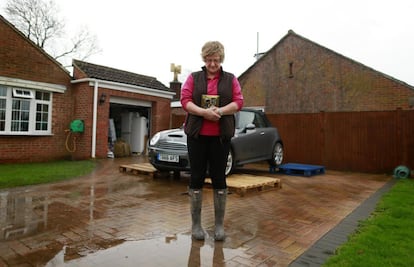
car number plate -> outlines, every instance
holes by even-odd
[[[158,160],[163,161],[170,162],[174,162],[178,163],[179,161],[179,157],[178,155],[166,154],[158,154]]]

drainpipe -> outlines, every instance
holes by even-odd
[[[92,138],[91,157],[94,158],[96,157],[96,136],[97,120],[97,116],[98,96],[98,81],[97,79],[85,78],[84,78],[76,80],[70,82],[74,84],[76,83],[87,82],[92,82],[94,83],[93,102],[93,109],[92,128]]]
[[[93,105],[93,112],[92,131],[92,143],[91,154],[91,158],[95,158],[96,154],[96,137],[97,119],[97,111],[98,93],[98,81],[96,80],[94,80],[94,86]]]

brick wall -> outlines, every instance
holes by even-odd
[[[0,76],[9,78],[20,79],[36,82],[41,82],[62,85],[67,87],[66,93],[53,93],[52,136],[12,136],[0,135],[0,162],[23,162],[46,161],[52,159],[57,159],[70,158],[70,153],[68,153],[65,147],[66,134],[65,130],[69,127],[70,118],[72,113],[72,100],[70,86],[70,75],[63,68],[36,46],[26,39],[1,17],[0,18]]]
[[[398,108],[405,110],[410,109],[409,98],[414,96],[414,88],[404,83],[361,64],[332,51],[291,32],[274,47],[253,66],[239,77],[245,99],[245,106],[265,106],[268,113],[313,113],[323,111],[328,112],[351,111],[367,111],[394,110]]]
[[[35,45],[18,32],[12,29],[7,23],[0,19],[0,75],[3,76],[49,83],[68,85],[70,81],[70,75],[63,67],[57,64],[54,60]]]
[[[114,96],[151,102],[152,104],[150,123],[150,136],[161,130],[169,129],[171,113],[170,108],[170,100],[147,95],[115,90],[99,87],[98,90],[98,97],[103,93],[107,96],[105,103],[100,104],[98,100],[98,104],[96,150],[96,158],[104,158],[107,156],[108,130],[109,126],[110,98]],[[81,83],[75,84],[73,88],[75,101],[74,106],[75,111],[73,119],[80,119],[84,120],[85,126],[85,133],[76,134],[77,149],[73,155],[75,159],[83,159],[90,158],[91,154],[92,141],[93,111],[93,94],[94,86],[89,86],[89,82],[85,82]]]
[[[74,98],[73,107],[74,111],[71,116],[71,120],[79,119],[84,121],[84,133],[73,133],[73,138],[75,138],[76,149],[72,156],[76,159],[86,159],[91,157],[92,131],[92,127],[93,123],[92,119],[93,109],[93,87],[89,87],[88,82],[84,82],[86,83],[74,84],[72,88]],[[104,130],[107,135],[107,128],[98,128],[99,132]],[[100,122],[99,117],[97,122]],[[106,156],[106,149],[105,154]]]
[[[178,128],[182,126],[185,121],[186,116],[186,112],[180,107],[181,108],[173,108],[171,112],[172,113],[171,120],[171,128]]]

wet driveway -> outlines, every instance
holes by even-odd
[[[324,174],[310,177],[292,176],[268,173],[265,165],[258,164],[245,167],[242,171],[281,179],[283,187],[260,192],[248,191],[243,197],[234,193],[228,196],[225,223],[227,237],[224,242],[214,242],[211,237],[214,221],[212,190],[206,187],[203,200],[202,221],[204,227],[210,235],[205,241],[192,241],[190,233],[190,217],[187,190],[188,175],[183,174],[179,181],[169,177],[152,177],[148,175],[119,172],[120,164],[146,162],[146,157],[126,158],[100,160],[98,169],[92,174],[68,181],[45,185],[22,187],[9,190],[0,190],[0,266],[172,266],[286,266],[337,224],[361,203],[390,180],[392,176],[328,171]]]

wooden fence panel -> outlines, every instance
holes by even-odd
[[[373,172],[391,172],[397,165],[404,165],[414,169],[414,111],[407,111],[397,110],[395,111],[361,112],[344,112],[307,114],[287,114],[269,115],[269,119],[279,130],[285,143],[286,156],[284,161],[323,165],[329,169],[348,171]]]
[[[322,129],[320,115],[318,114],[279,114],[277,115],[268,115],[269,119],[275,127],[277,127],[284,143],[285,155],[284,162],[290,162],[311,164],[322,165],[322,151],[320,146],[323,141],[323,135],[320,134]]]
[[[391,166],[395,166],[396,162],[395,143],[396,142],[394,113],[386,112],[352,112],[348,113],[329,113],[325,114],[326,118],[325,129],[325,151],[324,164],[333,169],[354,171],[375,172],[386,171]]]
[[[328,169],[345,171],[383,173],[390,173],[399,165],[405,165],[414,170],[414,110],[396,110],[394,111],[362,112],[325,112],[309,114],[271,114],[267,115],[272,124],[277,127],[283,140],[285,149],[285,163],[290,162],[309,164],[322,165]],[[173,117],[173,121],[182,123],[183,117]]]
[[[397,136],[401,141],[399,142],[399,146],[396,151],[400,157],[399,159],[399,163],[408,166],[412,169],[414,169],[414,111],[400,111],[401,114],[399,123],[400,123],[401,133],[398,133],[402,136]]]

